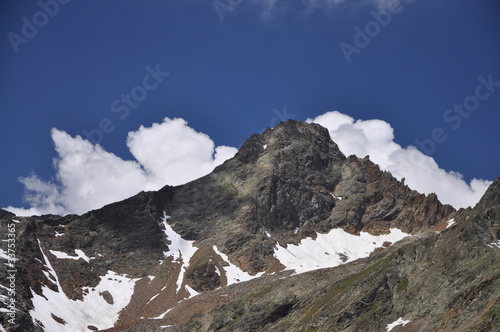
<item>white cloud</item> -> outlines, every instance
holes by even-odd
[[[347,155],[355,155],[362,158],[368,155],[373,162],[379,165],[381,169],[391,172],[397,179],[405,178],[405,183],[411,188],[425,194],[436,193],[440,200],[457,208],[471,206],[478,202],[492,181],[474,179],[468,184],[463,180],[463,176],[459,173],[451,171],[446,171],[440,168],[432,157],[427,156],[412,146],[404,148],[394,142],[393,128],[387,122],[380,120],[355,120],[351,117],[336,111],[329,112],[307,121],[317,123],[329,129],[330,136],[338,145],[341,151]]]
[[[63,206],[61,206],[59,201],[60,193],[56,185],[50,182],[44,182],[35,175],[23,178],[20,178],[20,182],[24,185],[26,194],[24,198],[26,202],[33,206],[29,209],[17,208],[10,206],[6,209],[19,216],[28,215],[38,215],[46,213],[58,214],[62,214],[66,212]]]
[[[155,124],[147,128],[142,126],[135,132],[130,132],[127,141],[127,145],[135,158],[147,171],[149,179],[153,181],[153,187],[158,183],[167,183],[173,185],[179,185],[200,177],[211,172],[215,166],[232,157],[236,152],[235,148],[224,146],[215,147],[213,142],[207,134],[199,133],[187,126],[187,122],[182,119],[166,119],[162,124]]]
[[[225,146],[216,147],[210,137],[189,127],[185,120],[165,118],[163,122],[149,127],[141,126],[137,131],[128,133],[127,145],[135,160],[125,160],[78,136],[72,137],[63,131],[56,129],[52,129],[52,137],[58,157],[54,161],[56,176],[55,181],[44,181],[35,174],[19,179],[25,188],[25,200],[31,207],[27,209],[8,207],[8,210],[18,215],[83,213],[129,197],[142,190],[157,190],[167,184],[180,185],[210,173],[214,168],[233,156],[238,151],[234,148]],[[333,110],[308,121],[318,123],[329,129],[330,135],[345,155],[354,154],[361,158],[369,155],[371,160],[379,165],[381,169],[389,171],[398,179],[405,178],[409,187],[425,194],[435,192],[442,202],[450,204],[457,208],[474,205],[484,193],[491,181],[476,179],[467,184],[459,173],[441,169],[431,157],[425,155],[412,146],[404,148],[394,142],[393,128],[386,122],[381,120],[355,120],[347,115]]]
[[[148,128],[141,126],[138,131],[129,133],[127,144],[136,161],[124,160],[112,153],[106,151],[99,145],[94,145],[80,136],[72,137],[63,131],[52,129],[52,138],[59,157],[54,160],[56,175],[56,182],[43,181],[35,175],[20,179],[26,190],[25,199],[31,206],[30,210],[11,207],[6,208],[19,215],[83,213],[129,197],[142,190],[157,190],[167,184],[176,185],[185,183],[210,173],[214,168],[233,156],[238,151],[234,148],[223,146],[215,147],[213,142],[207,135],[195,131],[182,119],[172,119],[166,118],[163,122]]]

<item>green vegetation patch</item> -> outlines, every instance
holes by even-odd
[[[399,293],[406,290],[408,286],[409,282],[408,278],[404,277],[400,282],[398,286],[397,287],[396,292]]]
[[[359,272],[345,278],[339,281],[313,304],[306,314],[306,316],[302,319],[302,323],[305,324],[309,323],[316,314],[324,307],[329,303],[333,302],[337,302],[337,298],[348,289],[352,287],[357,282],[368,276],[385,268],[388,260],[383,260]],[[336,306],[343,307],[343,303],[339,301],[339,302]],[[363,296],[364,294],[360,293],[358,296]]]

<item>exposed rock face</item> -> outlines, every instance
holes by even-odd
[[[456,225],[442,232],[422,232],[366,259],[332,269],[316,271],[271,282],[264,287],[258,287],[241,298],[216,307],[210,311],[194,317],[187,323],[172,330],[177,331],[386,331],[386,326],[401,317],[410,322],[392,331],[497,331],[500,324],[500,246],[495,231],[500,223],[499,211],[500,207],[500,177],[490,187],[482,200],[474,209],[462,212]],[[267,319],[271,312],[268,303],[275,307],[286,307],[275,321]],[[285,294],[294,301],[284,299]]]
[[[272,254],[275,241],[286,243],[296,243],[306,236],[313,236],[318,232],[326,232],[335,227],[341,227],[354,234],[365,231],[375,234],[386,233],[391,228],[397,228],[410,233],[425,227],[433,228],[444,218],[450,215],[454,210],[451,206],[441,204],[435,195],[426,196],[411,190],[386,172],[382,172],[367,158],[361,160],[353,156],[346,158],[330,138],[327,130],[321,126],[290,120],[259,135],[254,135],[247,140],[235,157],[219,167],[210,175],[180,187],[167,187],[158,192],[159,211],[167,210],[176,229],[184,238],[202,240],[220,246],[224,252],[231,253],[244,269],[253,272],[264,271],[273,264]],[[272,234],[272,239],[264,236],[265,232]]]
[[[213,262],[209,261],[201,264],[186,272],[185,277],[189,280],[189,284],[198,292],[209,291],[217,288],[221,286],[220,275],[216,271],[217,268]]]
[[[160,326],[175,324],[178,331],[249,331],[262,330],[303,331],[378,331],[401,316],[412,320],[413,330],[428,330],[465,328],[469,321],[484,325],[485,332],[497,321],[498,290],[498,248],[492,244],[499,240],[499,212],[500,182],[496,181],[475,208],[457,212],[450,206],[441,204],[435,195],[426,196],[413,191],[371,162],[368,158],[344,157],[323,126],[295,121],[288,121],[247,140],[235,157],[217,168],[211,174],[182,186],[167,186],[156,192],[142,192],[128,199],[82,215],[48,216],[21,218],[0,210],[0,226],[5,235],[8,225],[15,223],[17,239],[17,325],[9,325],[7,313],[0,314],[3,326],[9,331],[42,331],[42,321],[32,321],[38,314],[30,311],[35,303],[44,303],[46,297],[63,295],[77,303],[91,300],[106,308],[124,303],[119,319],[113,323],[88,319],[89,330],[115,327],[115,331],[164,331]],[[312,238],[339,227],[352,234],[367,232],[374,235],[386,234],[395,227],[413,236],[392,247],[386,242],[369,258],[335,268],[289,277],[282,263],[274,256],[276,247],[297,244],[306,237]],[[53,316],[48,322],[64,331],[78,322],[52,311]],[[438,234],[452,217],[457,221],[456,225]],[[135,290],[127,298],[124,284],[135,284]],[[348,260],[347,253],[338,253],[344,262]],[[472,316],[480,313],[492,321]],[[193,291],[203,293],[189,299]]]

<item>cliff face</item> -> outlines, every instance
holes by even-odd
[[[0,214],[2,233],[13,222],[16,226],[17,308],[16,325],[10,325],[5,311],[0,316],[7,331],[84,331],[109,329],[135,331],[165,330],[159,326],[172,325],[181,331],[200,330],[252,331],[262,329],[327,331],[346,330],[383,331],[387,320],[407,315],[416,329],[465,327],[479,311],[496,321],[498,253],[497,242],[499,238],[498,211],[499,184],[497,180],[474,209],[456,211],[450,206],[441,204],[435,195],[426,196],[411,190],[366,158],[345,157],[322,126],[295,121],[288,121],[248,139],[237,154],[207,176],[181,186],[167,186],[157,192],[142,192],[128,199],[82,215],[48,216],[21,218],[4,211]],[[455,219],[455,225],[443,231],[451,217]],[[303,272],[327,268],[290,277],[292,271]],[[477,324],[490,324],[478,317]],[[383,250],[405,236],[405,240]]]

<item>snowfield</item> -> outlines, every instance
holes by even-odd
[[[100,283],[94,288],[84,287],[83,301],[69,299],[63,291],[57,275],[48,258],[45,254],[39,241],[39,246],[44,262],[40,262],[45,266],[44,273],[47,279],[45,283],[53,283],[57,291],[52,290],[47,285],[42,285],[42,294],[38,295],[32,290],[34,309],[29,312],[35,324],[39,326],[43,325],[45,331],[55,332],[62,331],[88,331],[88,326],[94,326],[99,329],[112,328],[118,320],[120,311],[128,305],[134,292],[135,283],[139,279],[134,279],[108,271],[106,275],[101,277]],[[391,229],[389,234],[378,236],[374,236],[364,232],[359,235],[352,235],[340,229],[333,229],[325,234],[317,234],[316,239],[310,238],[305,238],[297,245],[288,244],[286,248],[276,244],[274,255],[284,266],[286,270],[293,270],[297,273],[302,273],[317,269],[337,266],[367,256],[386,242],[394,243],[409,235],[398,229]],[[180,272],[176,283],[177,293],[183,286],[184,275],[189,266],[189,262],[198,249],[194,245],[194,241],[184,240],[167,222],[170,217],[165,214],[161,221],[166,236],[169,241],[168,250],[164,252],[165,258],[172,257],[174,264],[180,264]],[[218,267],[216,271],[220,276],[223,268],[229,285],[249,280],[262,276],[264,272],[252,275],[242,270],[230,261],[228,256],[218,250],[217,246],[212,246],[213,250],[225,263],[220,271]],[[82,259],[88,262],[94,258],[86,255],[82,250],[76,249],[74,255],[50,249],[50,253],[58,259]],[[198,295],[196,291],[187,285],[184,286],[190,297]],[[405,324],[406,320],[392,323]],[[153,300],[159,295],[155,295],[149,301]],[[155,277],[149,276],[150,282]],[[265,234],[271,238],[270,233]]]
[[[162,223],[164,227],[164,231],[167,238],[171,243],[168,247],[170,251],[164,252],[165,257],[173,257],[174,261],[182,264],[180,272],[178,277],[177,284],[177,291],[178,293],[183,283],[184,273],[187,271],[191,257],[194,255],[198,248],[192,245],[196,241],[189,241],[182,238],[181,235],[175,232],[170,225],[168,225],[167,221],[170,217],[164,213],[164,217],[162,219]],[[191,294],[189,290],[187,291]]]
[[[229,265],[223,266],[227,279],[227,285],[235,284],[236,283],[246,281],[262,276],[264,272],[257,273],[256,275],[252,275],[242,270],[237,266],[235,264],[231,263],[228,256],[218,250],[217,246],[213,246],[213,250]]]
[[[304,238],[298,245],[288,244],[287,248],[277,245],[274,255],[288,270],[294,270],[297,274],[323,268],[333,267],[353,261],[357,259],[367,257],[377,248],[382,247],[384,242],[394,243],[410,235],[394,228],[390,230],[389,234],[378,236],[374,236],[362,231],[359,236],[350,234],[341,229],[333,229],[328,233],[324,234],[318,233],[316,239],[310,238]]]
[[[88,326],[91,325],[96,327],[100,330],[110,328],[114,326],[118,319],[120,311],[128,305],[133,294],[136,281],[138,280],[119,275],[112,271],[108,271],[106,275],[100,277],[101,281],[95,288],[84,287],[84,292],[83,301],[69,299],[63,291],[57,275],[41,246],[40,241],[38,241],[40,250],[44,259],[44,264],[49,272],[44,272],[47,278],[51,282],[56,286],[57,291],[53,291],[48,287],[42,284],[42,295],[38,295],[32,289],[31,291],[33,298],[32,300],[34,308],[30,312],[32,318],[34,323],[39,326],[43,324],[45,332],[62,332],[73,331],[71,332],[89,331]],[[102,294],[108,291],[112,298],[112,303],[108,303]]]

